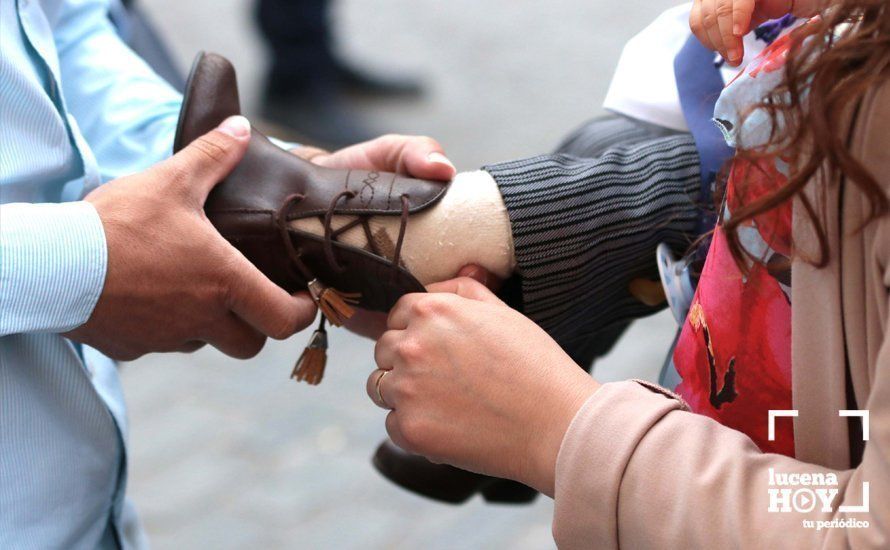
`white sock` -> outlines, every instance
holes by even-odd
[[[422,212],[410,216],[399,260],[423,285],[453,278],[463,266],[473,264],[483,267],[499,278],[507,278],[515,268],[513,241],[508,213],[497,186],[490,174],[480,171],[458,173],[455,177],[448,191],[440,201]],[[400,216],[374,216],[368,222],[380,250],[391,260],[400,227]],[[367,249],[367,238],[361,226],[357,226],[339,236],[340,243]],[[292,221],[293,228],[319,235],[323,235],[323,223],[317,218]],[[334,230],[355,219],[350,216],[334,216],[331,223]]]

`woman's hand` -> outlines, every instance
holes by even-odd
[[[93,205],[103,225],[108,255],[107,271],[102,292],[88,321],[65,335],[71,339],[91,346],[116,359],[129,361],[151,352],[193,351],[208,343],[234,358],[250,358],[260,352],[268,336],[281,340],[308,326],[316,315],[316,307],[306,291],[291,296],[272,282],[218,233],[203,212],[208,193],[240,163],[250,140],[250,123],[242,116],[232,116],[216,129],[202,136],[169,159],[139,173],[117,179],[95,189],[84,200]]]
[[[754,28],[769,20],[779,18],[790,13],[799,17],[808,17],[814,15],[826,0],[695,0],[690,15],[690,26],[693,33],[706,47],[719,53],[731,66],[739,66],[744,56],[742,37]]]
[[[370,398],[381,407],[392,409],[386,420],[386,428],[393,441],[406,450],[471,471],[515,479],[552,496],[557,455],[565,432],[580,407],[599,385],[572,361],[542,329],[516,311],[509,308],[480,283],[467,277],[430,285],[428,294],[410,294],[401,299],[387,318],[388,331],[379,339],[374,353],[378,368],[368,378],[367,389]]]
[[[387,331],[387,314],[374,311],[357,309],[354,316],[344,323],[344,327],[353,333],[376,341]],[[482,267],[474,265],[469,265],[464,267],[454,276],[459,277],[467,277],[475,280],[493,291],[497,291],[501,285],[501,281]]]

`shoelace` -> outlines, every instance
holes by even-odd
[[[325,325],[327,321],[336,326],[340,326],[355,314],[354,306],[359,303],[362,294],[343,292],[327,285],[316,277],[302,259],[302,250],[295,247],[290,236],[288,225],[291,220],[289,213],[293,207],[306,197],[302,194],[290,194],[276,213],[275,220],[289,259],[306,281],[309,292],[321,312],[319,325],[294,367],[290,378],[316,385],[322,380],[326,364],[328,343]],[[375,241],[368,220],[369,216],[359,216],[354,220],[335,230],[331,227],[337,204],[344,198],[354,198],[356,194],[350,190],[343,190],[334,197],[322,220],[324,232],[323,247],[326,259],[333,270],[341,274],[345,270],[336,257],[333,243],[344,233],[361,224],[370,248],[377,256],[384,257]],[[400,266],[400,258],[410,212],[409,196],[404,193],[401,197],[402,210],[399,233],[391,261],[393,277],[397,276]]]

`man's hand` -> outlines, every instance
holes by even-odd
[[[719,53],[731,66],[739,66],[744,56],[742,37],[754,28],[769,20],[779,18],[790,13],[799,17],[808,17],[814,15],[827,0],[695,0],[690,15],[690,26],[693,33],[704,46]]]
[[[309,325],[315,316],[316,307],[306,292],[292,296],[266,278],[215,230],[202,210],[210,190],[230,172],[242,158],[250,138],[250,123],[241,116],[230,118],[168,160],[138,174],[113,181],[90,193],[85,200],[93,204],[102,220],[108,246],[108,267],[103,291],[88,322],[66,335],[119,360],[131,360],[150,352],[193,351],[207,342],[232,357],[248,358],[258,354],[268,336],[282,340]]]
[[[353,317],[348,320],[344,326],[353,333],[375,341],[379,339],[387,329],[387,313],[358,309]],[[482,267],[474,265],[463,266],[456,276],[458,278],[466,278],[471,279],[485,286],[494,292],[500,288],[502,281],[495,277]]]

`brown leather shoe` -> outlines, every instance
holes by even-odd
[[[410,216],[435,204],[446,192],[448,184],[414,179],[390,173],[328,169],[307,162],[273,144],[266,136],[254,129],[247,153],[236,169],[212,191],[205,205],[206,214],[215,227],[268,277],[289,292],[308,289],[329,322],[338,326],[353,313],[353,306],[376,311],[388,311],[403,294],[424,291],[422,284],[399,263],[401,245]],[[174,153],[213,128],[226,118],[241,113],[235,71],[229,60],[219,55],[200,53],[195,61],[187,84],[174,144]],[[359,225],[371,236],[367,219],[373,216],[400,216],[403,224],[391,260],[381,254],[373,238],[369,238],[369,250],[341,244],[336,238],[346,230]],[[295,370],[294,376],[316,384],[320,379],[325,357],[317,352],[327,346],[322,319],[321,327]],[[324,237],[292,229],[288,222],[309,217],[318,217],[326,227]],[[333,231],[331,221],[333,215],[347,215],[357,218],[350,225]]]
[[[375,467],[384,477],[403,488],[420,495],[446,503],[461,504],[480,493],[487,502],[506,504],[527,504],[533,502],[539,493],[535,490],[515,481],[496,478],[463,470],[446,464],[435,464],[420,456],[408,453],[387,439],[380,444],[372,460]]]

